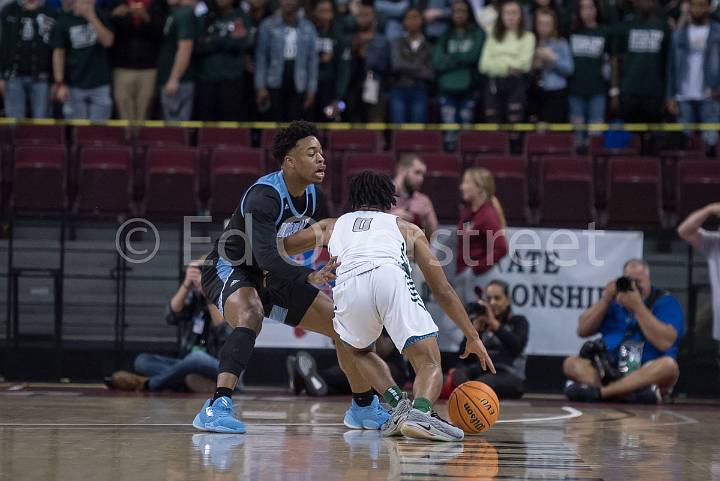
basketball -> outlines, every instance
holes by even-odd
[[[475,381],[469,381],[460,385],[450,394],[448,408],[450,421],[466,433],[471,434],[481,433],[490,429],[498,419],[500,411],[499,400],[491,387],[481,382]]]

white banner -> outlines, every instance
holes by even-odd
[[[509,241],[509,253],[496,267],[481,276],[468,276],[464,279],[455,276],[456,237],[454,229],[446,225],[445,234],[440,234],[434,242],[440,260],[446,264],[445,271],[462,298],[467,301],[474,298],[474,286],[484,286],[492,279],[502,279],[510,285],[510,294],[514,312],[526,316],[530,326],[529,340],[526,353],[544,355],[567,355],[577,353],[583,341],[576,334],[578,317],[588,307],[597,301],[605,285],[622,274],[622,266],[628,259],[642,257],[643,245],[643,232],[524,228],[509,228],[507,234]],[[262,331],[256,342],[256,347],[285,348],[334,348],[328,337],[282,325],[269,319],[265,319]],[[445,351],[456,351],[463,335],[430,298],[425,304],[440,328],[440,348]],[[414,277],[425,298],[427,293],[419,269],[415,266]],[[445,253],[453,252],[452,256],[443,255],[441,243]]]
[[[577,353],[583,341],[576,334],[578,318],[583,311],[598,300],[606,283],[621,276],[623,264],[629,259],[642,257],[643,245],[643,232],[627,231],[604,231],[557,229],[531,229],[509,228],[507,234],[509,241],[509,252],[499,265],[481,276],[464,276],[468,279],[456,278],[454,284],[460,295],[468,300],[472,298],[475,286],[484,286],[492,279],[502,279],[510,285],[510,295],[514,312],[525,316],[529,320],[530,332],[526,353],[545,355],[567,355]],[[445,317],[440,324],[454,341],[459,340]],[[440,239],[441,243],[455,248],[455,235]],[[446,339],[442,346],[446,350],[452,350]],[[438,313],[436,308],[433,312],[437,320]]]

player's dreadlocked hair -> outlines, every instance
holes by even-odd
[[[388,210],[396,204],[396,200],[395,186],[390,177],[384,174],[372,171],[364,171],[353,177],[350,182],[350,201],[353,211],[363,207],[370,207]]]
[[[274,159],[281,165],[284,158],[289,151],[293,149],[298,141],[306,137],[312,136],[319,137],[319,133],[316,127],[312,124],[302,120],[292,122],[285,128],[279,129],[275,135],[272,142],[271,152]]]

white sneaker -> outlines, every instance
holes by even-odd
[[[391,412],[390,418],[385,422],[381,428],[381,432],[384,437],[398,436],[402,435],[401,430],[403,424],[409,413],[412,409],[411,401],[407,398],[407,394],[403,393],[403,397],[396,407]]]
[[[402,435],[413,438],[426,439],[438,441],[460,441],[464,439],[464,432],[441,418],[436,412],[425,413],[414,408],[409,412],[401,428]]]

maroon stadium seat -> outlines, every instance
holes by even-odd
[[[659,158],[635,157],[629,158],[617,157],[610,159],[608,177],[608,194],[607,205],[608,221],[609,225],[631,225],[636,226],[655,225],[659,224],[659,207],[661,178]]]
[[[189,133],[188,129],[180,127],[143,127],[138,131],[137,144],[144,147],[155,146],[153,147],[176,146],[189,146]]]
[[[196,151],[190,148],[178,147],[150,147],[147,152],[146,164],[147,168],[147,175],[145,202],[145,211],[147,215],[170,216],[195,215],[197,211],[196,198]]]
[[[493,173],[496,189],[496,195],[502,205],[506,219],[510,223],[523,223],[527,221],[527,189],[527,158],[520,156],[506,156],[502,157],[484,156],[477,156],[474,165],[478,167],[484,167]]]
[[[688,160],[678,163],[677,180],[678,178],[677,199],[678,218],[683,219],[693,211],[713,202],[720,200],[720,161],[713,159],[705,159],[701,160]]]
[[[352,176],[366,170],[372,170],[382,172],[392,176],[395,165],[393,154],[373,153],[375,154],[368,153],[364,154],[348,154],[343,161],[341,183],[342,201],[347,200],[347,195],[349,191],[349,182]]]
[[[329,132],[329,143],[328,148],[332,149],[337,155],[344,156],[345,153],[372,153],[381,151],[381,141],[379,131],[363,130],[333,130]]]
[[[574,135],[571,133],[530,133],[526,136],[525,143],[525,152],[528,158],[545,155],[559,155],[568,156],[574,154]]]
[[[65,145],[65,135],[64,126],[60,125],[41,125],[19,124],[14,127],[12,136],[14,145]]]
[[[18,146],[15,151],[14,179],[12,188],[14,208],[19,211],[63,211],[66,205],[66,148],[61,145],[42,145],[28,146]]]
[[[541,201],[541,219],[544,224],[550,224],[571,225],[586,228],[588,223],[593,222],[593,176],[592,163],[589,158],[577,157],[562,157],[546,156],[541,161],[542,166]]]
[[[443,133],[439,131],[428,131],[424,130],[416,131],[401,131],[399,130],[394,132],[393,139],[393,150],[398,156],[404,153],[441,153],[443,148]]]
[[[241,128],[223,128],[203,127],[198,130],[198,147],[205,149],[212,149],[220,147],[242,147],[251,148],[251,143],[250,130]]]
[[[260,149],[220,148],[213,151],[211,157],[211,192],[210,211],[212,215],[228,216],[234,212],[240,201],[243,194],[264,172],[264,152]]]
[[[510,154],[509,143],[509,134],[505,132],[462,131],[459,135],[459,151],[465,161],[469,163],[478,155],[483,155],[506,156]]]
[[[75,146],[94,146],[117,145],[123,145],[128,144],[127,130],[123,127],[118,127],[98,125],[90,125],[88,126],[78,126],[74,128],[73,137]]]
[[[210,194],[210,186],[211,154],[214,149],[227,147],[234,148],[243,148],[247,149],[251,148],[251,138],[249,129],[235,128],[227,128],[201,127],[198,131],[199,166],[198,171],[198,183],[199,195],[202,200],[207,200]]]
[[[115,146],[106,146],[104,147],[87,147],[80,150],[79,159],[78,194],[75,204],[75,210],[80,214],[88,213],[99,215],[112,215],[130,212],[130,203],[132,195],[131,173],[132,159],[132,151],[131,147]]]
[[[279,169],[279,164],[273,157],[271,152],[272,142],[276,132],[277,132],[277,129],[263,129],[261,132],[260,148],[265,151],[265,156],[266,160],[265,171],[270,172]]]
[[[421,190],[431,198],[438,218],[441,223],[455,224],[458,218],[460,202],[459,188],[460,174],[460,161],[457,155],[449,154],[427,154],[421,156],[427,167],[427,173]]]

